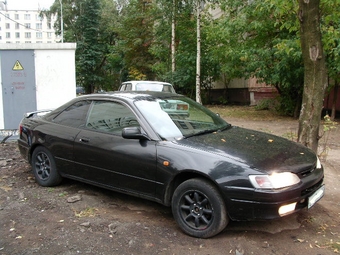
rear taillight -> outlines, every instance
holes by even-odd
[[[19,136],[20,138],[23,132],[23,128],[24,129],[22,125],[20,125],[19,128]]]

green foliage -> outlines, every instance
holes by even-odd
[[[154,21],[151,14],[152,5],[146,1],[138,0],[131,0],[127,6],[121,11],[120,20],[120,25],[118,33],[124,55],[124,64],[130,78],[135,78],[136,74],[129,73],[131,71],[139,73],[137,76],[142,76],[148,79],[154,79],[155,77],[152,71],[152,66],[154,62],[154,58],[149,51],[153,38],[153,29]]]
[[[326,114],[323,119],[322,125],[323,129],[321,131],[321,135],[319,139],[321,139],[321,148],[319,152],[319,156],[321,156],[325,159],[326,159],[329,148],[329,146],[330,132],[334,131],[335,132],[336,131],[338,127],[338,123],[334,121],[333,122],[328,114]]]
[[[78,31],[83,31],[77,43],[77,50],[76,54],[77,66],[77,73],[79,74],[77,78],[78,83],[84,86],[88,93],[100,88],[98,88],[98,84],[101,84],[102,78],[97,71],[98,66],[100,63],[103,51],[105,46],[100,43],[98,33],[99,33],[100,17],[100,0],[84,0],[84,8],[81,8],[81,15],[77,19],[75,25]]]
[[[263,99],[259,101],[255,107],[255,110],[269,110],[271,105],[271,102],[274,100],[270,99]]]
[[[251,1],[231,0],[226,0],[221,4],[224,14],[220,19],[210,24],[210,33],[208,37],[211,42],[210,46],[215,57],[218,58],[222,66],[221,70],[228,79],[256,77],[258,81],[275,86],[286,104],[284,107],[289,107],[287,111],[291,116],[294,111],[296,101],[301,101],[303,78],[303,69],[298,30],[299,25],[296,19],[297,4],[290,1],[258,0]],[[289,101],[292,105],[287,105]],[[290,97],[293,97],[290,102]]]
[[[218,99],[219,103],[223,105],[226,105],[228,102],[226,98],[222,96],[221,95]]]
[[[177,0],[115,0],[63,0],[64,42],[77,42],[76,60],[77,84],[85,86],[89,93],[93,91],[95,87],[107,90],[116,90],[121,82],[130,79],[156,79],[172,82],[178,92],[194,97],[195,93],[196,73],[196,14],[195,10],[198,0],[181,1]],[[201,77],[202,97],[209,103],[209,92],[214,81],[223,77],[227,85],[232,79],[256,77],[259,81],[275,86],[280,94],[280,104],[276,109],[284,114],[293,115],[301,101],[303,87],[304,71],[301,53],[299,23],[297,17],[298,5],[297,1],[266,0],[225,0],[221,1],[206,1],[205,10],[202,14],[201,25]],[[326,52],[329,74],[333,81],[338,79],[340,69],[340,32],[339,27],[340,0],[323,0],[322,4],[322,27],[324,47]],[[176,72],[171,71],[171,24],[174,17],[176,21]],[[57,14],[56,31],[60,35],[60,1],[56,0],[49,11],[44,11],[43,15]],[[218,19],[213,20],[207,10],[219,6],[223,11],[223,15]]]

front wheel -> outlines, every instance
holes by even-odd
[[[62,180],[62,178],[58,172],[56,168],[56,166],[54,158],[50,152],[45,148],[40,146],[36,148],[33,152],[32,157],[32,165],[33,173],[35,177],[37,183],[42,186],[54,186],[59,184]]]
[[[209,238],[219,233],[227,226],[229,219],[227,215],[225,203],[216,187],[206,180],[197,178],[198,179],[189,179],[178,186],[174,193],[172,200],[172,209],[173,215],[177,223],[184,232],[189,235],[200,238]]]

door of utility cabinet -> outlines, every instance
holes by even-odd
[[[37,109],[36,94],[35,67],[34,54],[34,50],[9,50],[7,51],[2,51],[0,56],[1,64],[2,94],[3,100],[4,125],[5,129],[17,129],[21,119],[26,112],[34,111]]]

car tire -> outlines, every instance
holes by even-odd
[[[181,229],[188,235],[199,238],[209,238],[221,232],[227,225],[229,221],[225,204],[219,192],[215,186],[206,180],[199,178],[189,179],[178,186],[173,195],[172,202],[172,210],[174,218]]]
[[[55,161],[53,156],[52,155],[45,147],[39,146],[33,151],[31,164],[32,166],[33,173],[35,177],[36,181],[39,185],[47,187],[51,186],[55,186],[59,184],[62,180],[62,179],[61,175],[57,172]]]

